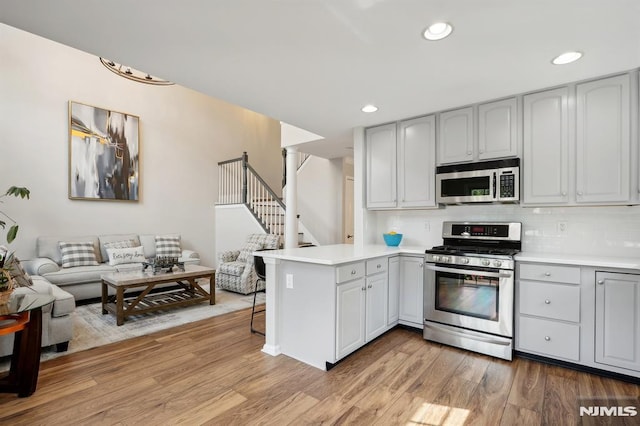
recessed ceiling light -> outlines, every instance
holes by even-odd
[[[360,109],[363,111],[363,112],[368,113],[376,112],[378,109],[375,105],[369,104],[370,105],[366,105]]]
[[[575,61],[579,59],[583,56],[582,52],[576,51],[570,51],[562,54],[554,58],[551,62],[555,65],[561,65],[568,64]]]
[[[429,26],[423,33],[423,37],[428,40],[434,41],[443,39],[451,34],[453,29],[451,25],[445,22],[438,22]]]

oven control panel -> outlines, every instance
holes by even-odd
[[[485,237],[508,237],[509,233],[509,227],[506,225],[493,225],[471,224],[461,224],[457,225],[452,225],[451,236],[462,236]]]
[[[445,255],[441,254],[434,254],[428,253],[426,256],[426,262],[433,263],[468,266],[472,266],[501,269],[507,269],[514,270],[514,261],[511,259],[500,259],[480,257],[470,256]]]
[[[442,237],[446,238],[488,240],[511,241],[521,242],[521,232],[522,224],[517,222],[453,222],[443,221]]]

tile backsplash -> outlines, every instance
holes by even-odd
[[[413,245],[428,248],[442,243],[441,235],[442,221],[510,221],[521,222],[523,226],[522,242],[524,251],[535,252],[575,254],[629,257],[640,257],[640,206],[566,207],[524,207],[520,205],[499,204],[475,205],[450,206],[432,210],[409,210],[379,211],[374,213],[376,226],[370,228],[376,230],[375,243],[383,243],[382,234],[394,228],[404,234],[402,245]]]

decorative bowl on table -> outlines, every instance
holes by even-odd
[[[403,234],[399,233],[386,233],[382,235],[387,246],[394,247],[399,246],[403,236]]]

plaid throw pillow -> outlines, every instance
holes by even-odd
[[[89,242],[60,242],[59,244],[62,260],[62,267],[65,268],[80,266],[93,266],[98,265],[94,249],[93,243]]]
[[[179,258],[182,253],[180,241],[180,236],[156,236],[155,239],[156,257],[175,257]]]

